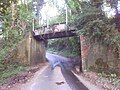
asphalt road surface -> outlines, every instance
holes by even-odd
[[[52,71],[50,66],[48,66],[42,71],[37,72],[33,78],[30,82],[24,85],[23,86],[21,89],[22,90],[88,90],[88,88],[84,86],[74,74],[63,65],[59,67],[55,67],[54,70],[53,69]],[[48,54],[47,59],[54,60],[56,59],[64,61],[64,59],[68,59],[57,55],[52,54]],[[65,62],[66,64],[66,61]]]

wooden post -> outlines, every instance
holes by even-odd
[[[68,9],[66,4],[66,25],[68,25]]]
[[[66,30],[68,30],[68,9],[66,4]]]
[[[47,28],[49,28],[49,16],[47,14]]]
[[[33,21],[32,25],[33,23],[32,31],[34,31],[34,22],[35,24],[34,19],[33,17]]]

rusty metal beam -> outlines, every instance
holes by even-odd
[[[33,35],[36,40],[43,40],[50,39],[61,38],[68,37],[77,36],[76,32],[75,31],[77,30],[70,30],[68,31],[64,31],[58,32],[50,33],[39,35]]]

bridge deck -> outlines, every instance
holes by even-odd
[[[71,26],[68,27],[65,23],[66,22],[61,22],[63,23],[57,23],[49,25],[49,27],[45,26],[43,26],[39,28],[37,28],[37,29],[33,31],[33,35],[35,39],[40,40],[50,39],[57,38],[69,37],[76,36],[76,32],[74,31],[76,31],[75,27]]]
[[[75,31],[77,30],[70,30],[68,31],[64,31],[51,33],[44,34],[38,35],[33,35],[35,39],[40,40],[52,39],[57,38],[69,37],[76,36],[77,35]]]

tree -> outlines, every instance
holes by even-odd
[[[9,10],[7,9],[12,6],[10,5],[14,2],[16,2],[16,0],[0,0],[0,14],[1,16],[5,15],[7,10]]]
[[[16,42],[20,41],[20,39],[24,37],[28,31],[32,30],[32,20],[34,16],[34,14],[30,12],[33,12],[32,3],[32,2],[25,3],[21,2],[21,4],[17,4],[19,3],[15,1],[10,3],[11,7],[8,7],[3,16],[2,15],[3,20],[3,24],[2,26],[4,27],[2,27],[5,43],[6,41],[6,45],[10,45],[10,46],[14,43],[18,43]]]
[[[109,0],[112,1],[113,5],[113,7],[111,3],[110,5],[111,7],[116,9],[116,13],[115,18],[109,18],[106,16],[104,11],[102,10],[101,5],[105,5],[103,4],[106,3],[101,0],[90,0],[90,2],[80,2],[81,4],[81,8],[82,12],[80,12],[78,16],[74,22],[77,27],[78,30],[77,33],[84,36],[88,39],[88,41],[91,45],[96,42],[99,43],[107,48],[109,47],[113,49],[113,52],[111,53],[115,54],[117,59],[114,60],[114,62],[118,62],[117,61],[120,56],[119,57],[120,49],[120,36],[118,30],[119,30],[119,26],[120,22],[119,24],[120,19],[117,8],[117,0]],[[116,66],[118,65],[116,64],[115,64]],[[87,58],[86,61],[87,63]],[[116,1],[116,3],[114,2]]]

